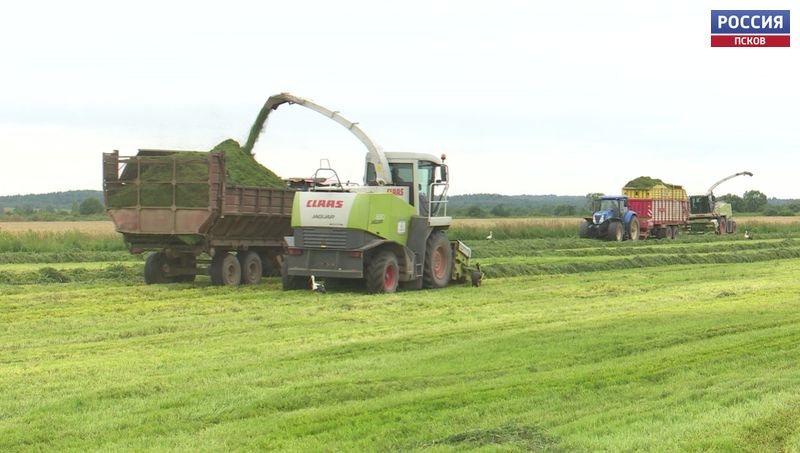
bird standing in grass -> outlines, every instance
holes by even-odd
[[[310,278],[311,287],[312,291],[321,293],[325,293],[326,289],[324,285],[324,282],[317,282],[314,275],[311,275]]]
[[[480,265],[479,263],[476,263],[476,270],[474,270],[471,274],[471,278],[472,286],[475,287],[480,287],[482,279],[484,274],[481,272]]]
[[[749,240],[754,238],[751,235],[748,230],[746,230],[744,236],[744,238]]]
[[[490,232],[486,237],[485,239],[488,240],[492,240],[493,238],[493,233],[491,230]]]

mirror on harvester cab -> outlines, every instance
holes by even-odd
[[[440,181],[436,181],[439,182],[447,182],[448,178],[448,166],[443,164],[440,168],[440,174],[441,178]]]

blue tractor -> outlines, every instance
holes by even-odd
[[[593,213],[592,217],[585,218],[580,227],[580,237],[605,239],[613,241],[638,240],[640,235],[640,223],[636,212],[630,209],[627,196],[603,196],[594,200],[592,208]]]

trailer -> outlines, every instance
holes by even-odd
[[[689,216],[689,210],[687,192],[680,186],[660,183],[649,187],[623,187],[623,194],[628,197],[630,209],[638,214],[640,226],[640,238],[655,237],[660,238],[675,239],[680,229],[686,226]]]
[[[237,186],[226,182],[225,154],[220,152],[194,152],[167,150],[140,150],[136,156],[120,156],[118,151],[103,154],[103,185],[106,210],[132,253],[154,252],[147,257],[144,270],[145,283],[190,282],[199,274],[208,274],[215,285],[258,284],[263,275],[276,275],[280,273],[283,238],[292,234],[291,219],[295,191],[287,188]]]

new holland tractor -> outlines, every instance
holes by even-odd
[[[459,241],[450,241],[446,235],[452,220],[447,214],[448,170],[444,156],[416,153],[384,152],[357,125],[339,114],[305,99],[284,93],[270,98],[262,111],[270,112],[283,103],[298,104],[318,112],[343,125],[361,140],[367,149],[363,186],[343,185],[334,169],[322,164],[313,177],[310,190],[295,193],[291,217],[292,235],[285,237],[286,246],[282,266],[282,282],[284,290],[308,288],[310,279],[363,279],[369,293],[393,293],[400,287],[411,289],[444,287],[452,281],[463,281],[469,270],[470,249]]]

